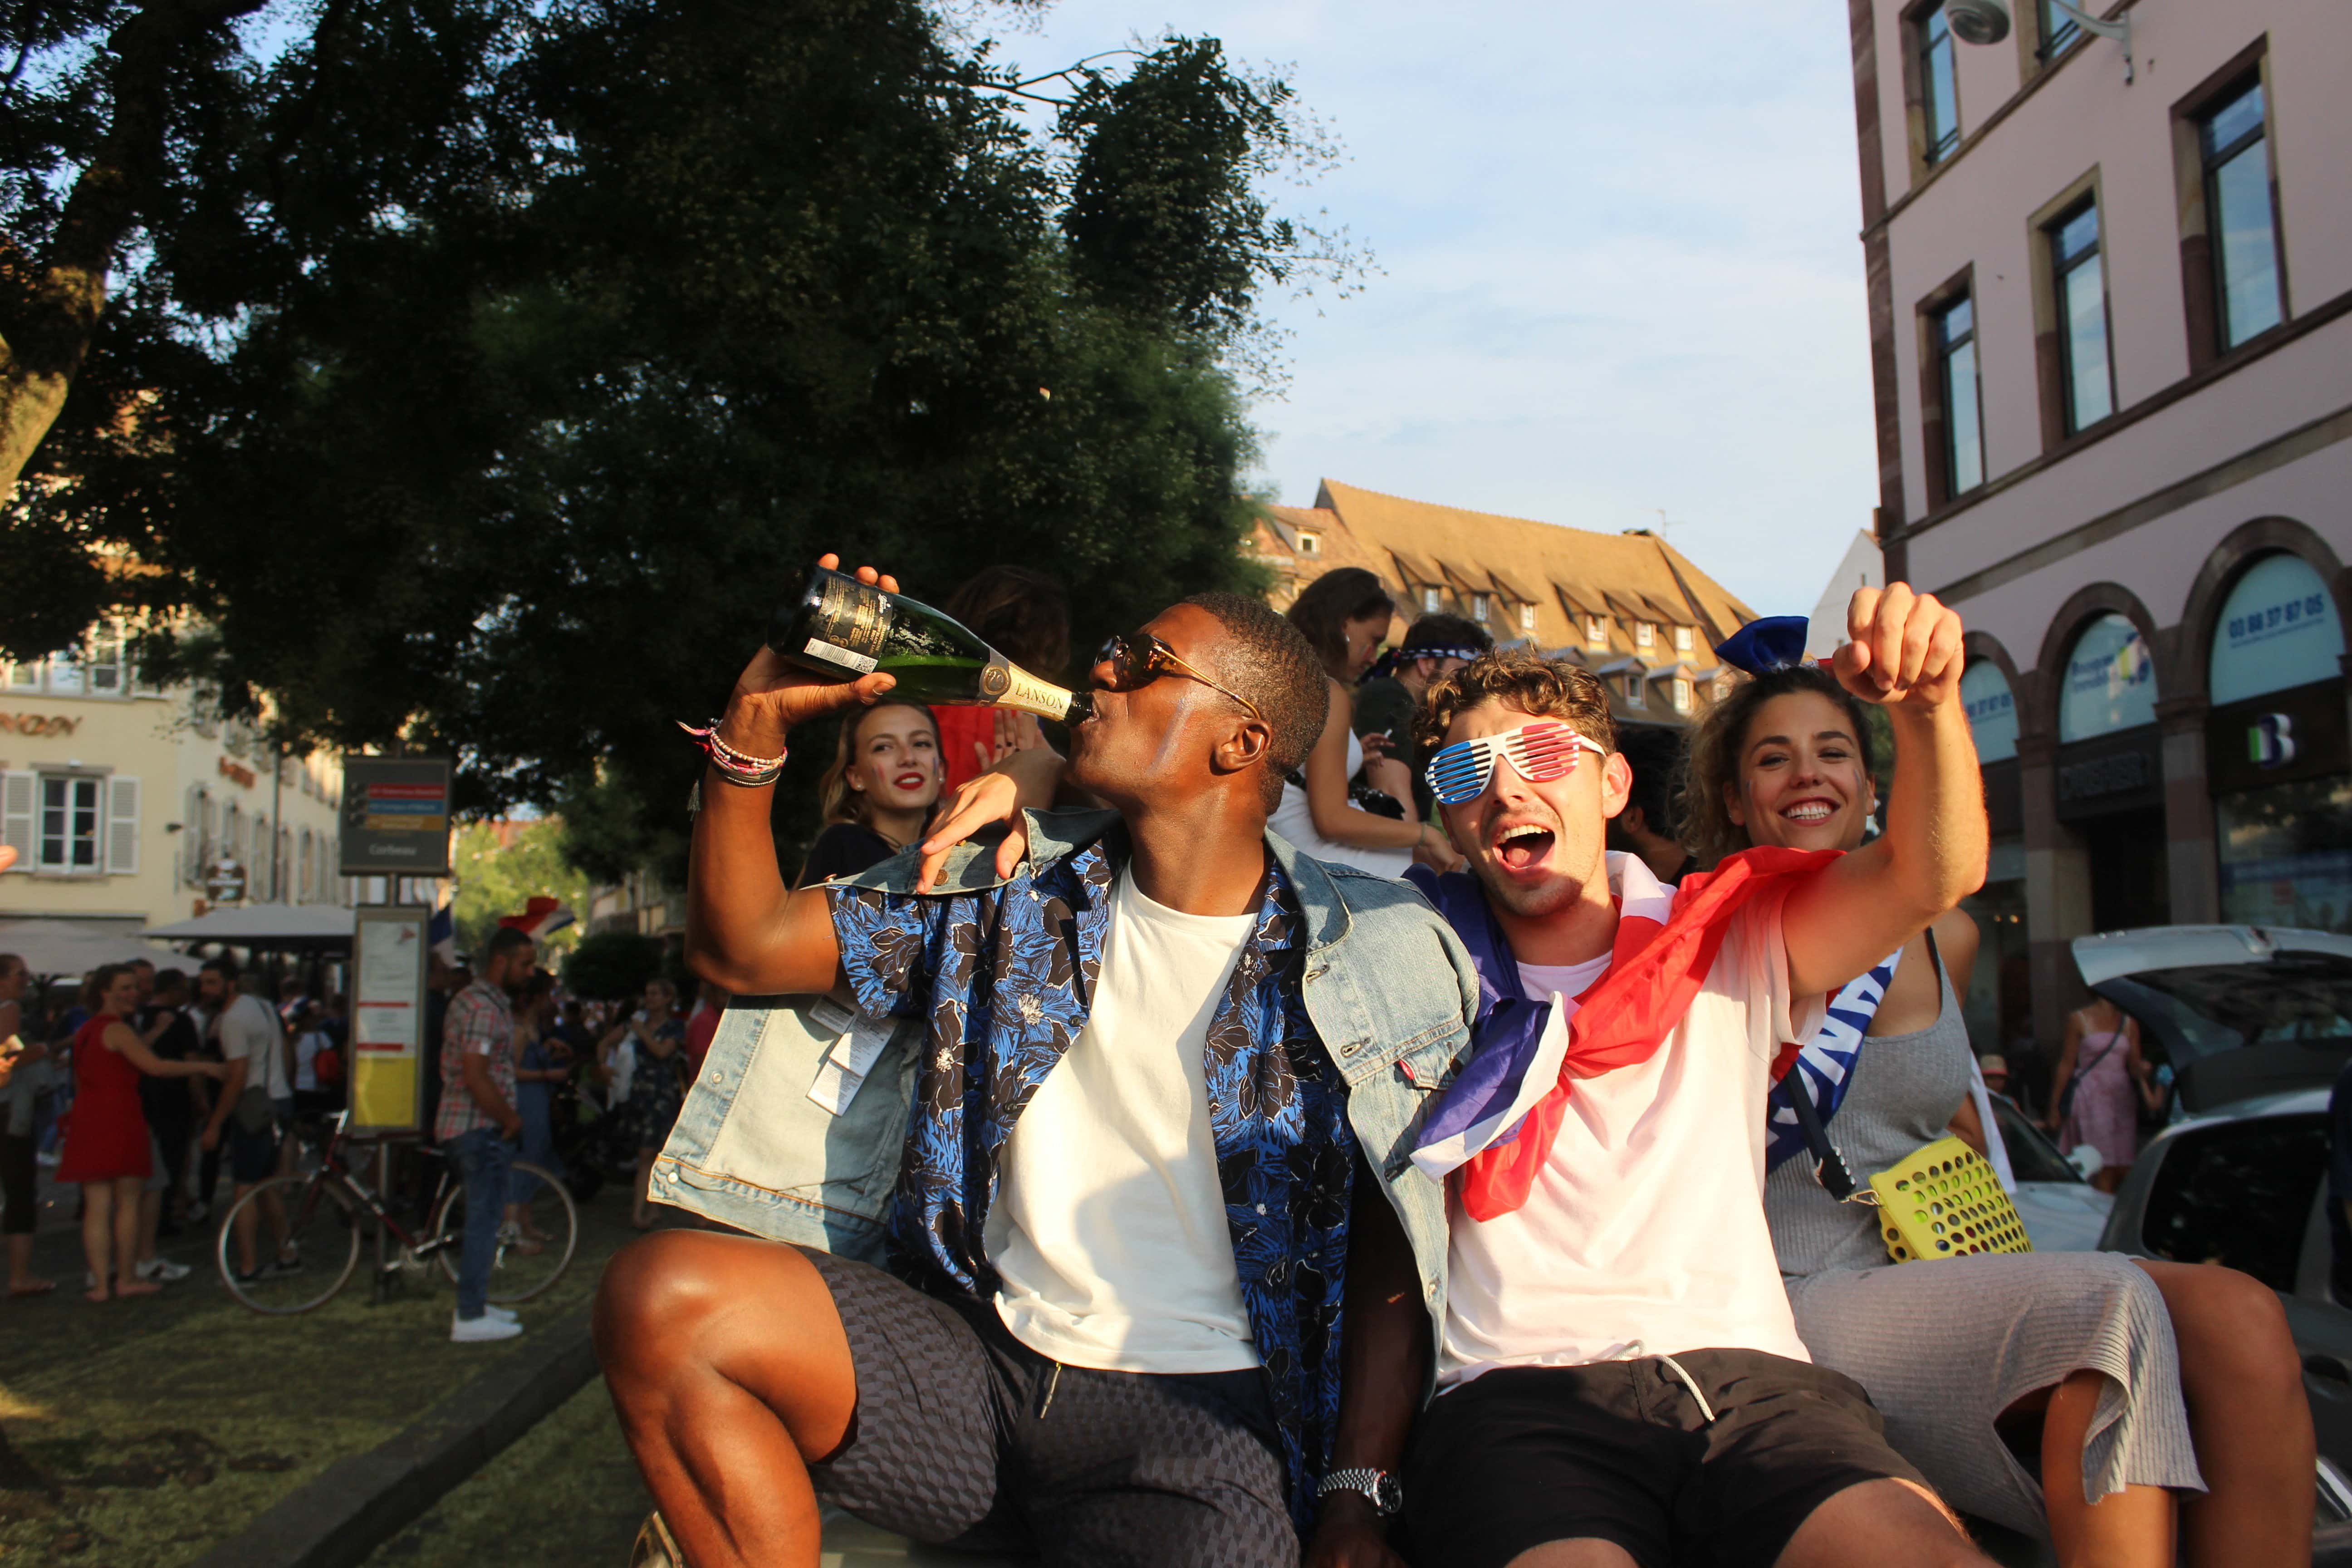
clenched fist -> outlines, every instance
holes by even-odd
[[[1837,650],[1832,668],[1844,689],[1863,700],[1921,713],[1956,700],[1964,661],[1962,624],[1958,615],[1931,595],[1916,595],[1906,584],[1895,583],[1883,589],[1864,586],[1855,591],[1848,608],[1848,642]]]

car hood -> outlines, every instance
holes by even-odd
[[[2070,946],[2084,983],[2095,988],[2107,980],[2145,972],[2196,966],[2266,963],[2281,952],[2302,952],[2332,954],[2352,961],[2352,936],[2308,929],[2225,925],[2179,925],[2144,928],[2076,937]]]

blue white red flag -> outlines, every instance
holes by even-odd
[[[1767,1170],[1773,1169],[1807,1147],[1801,1126],[1785,1094],[1806,1092],[1823,1125],[1829,1124],[1844,1098],[1870,1023],[1880,1005],[1902,952],[1898,950],[1865,973],[1850,982],[1829,1001],[1823,1024],[1795,1053],[1774,1092],[1769,1096]]]

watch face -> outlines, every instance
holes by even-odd
[[[1392,1475],[1381,1473],[1375,1483],[1375,1506],[1383,1517],[1391,1516],[1400,1511],[1403,1503],[1403,1494],[1401,1482]]]

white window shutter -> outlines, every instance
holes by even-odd
[[[11,771],[0,774],[0,842],[17,850],[16,870],[31,870],[36,858],[35,826],[37,788],[37,775],[30,771]]]
[[[137,778],[117,774],[109,779],[106,853],[109,874],[131,874],[138,871],[140,853],[140,782]]]

